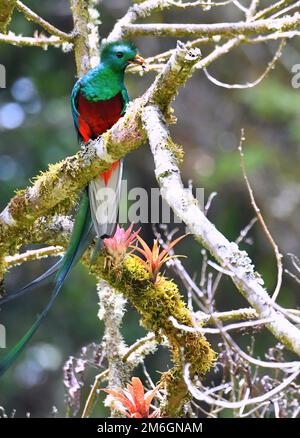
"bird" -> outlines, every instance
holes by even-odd
[[[91,243],[96,239],[96,246],[91,262],[93,262],[96,255],[103,245],[103,240],[113,234],[117,221],[123,166],[123,159],[112,163],[110,168],[99,175],[89,183],[82,193],[69,244],[62,258],[46,272],[18,291],[5,297],[0,300],[0,307],[34,289],[55,276],[55,283],[48,303],[34,323],[19,341],[4,357],[0,362],[0,376],[8,369],[24,349],[49,312],[61,290],[65,281],[71,270]],[[91,69],[75,83],[71,96],[71,107],[74,124],[79,141],[85,143],[96,139],[113,126],[125,113],[129,100],[128,94],[124,82],[125,71],[129,64],[136,64],[145,67],[145,61],[137,52],[137,48],[129,41],[121,40],[102,44],[100,54],[100,63],[95,67]]]

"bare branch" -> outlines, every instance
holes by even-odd
[[[296,275],[291,272],[287,269],[286,268],[284,272],[286,273],[292,278],[299,284],[300,284],[300,278]]]
[[[126,35],[126,28],[130,25],[134,23],[139,19],[143,19],[149,16],[154,12],[160,11],[172,7],[183,9],[194,7],[200,7],[202,6],[204,10],[208,9],[212,6],[224,6],[228,4],[232,3],[233,0],[228,0],[220,2],[211,2],[197,1],[184,3],[180,1],[168,0],[147,0],[135,4],[129,8],[125,15],[117,22],[112,31],[108,36],[106,40],[109,41],[115,41],[124,38]]]
[[[269,16],[274,13],[283,8],[287,6],[295,0],[279,0],[278,2],[274,3],[262,10],[257,13],[254,17],[254,19],[258,19],[263,18]]]
[[[221,57],[227,54],[232,50],[237,47],[241,44],[243,40],[242,37],[237,37],[228,41],[224,44],[220,46],[218,46],[208,55],[196,64],[196,68],[201,70],[202,69],[203,69]]]
[[[73,41],[73,35],[69,34],[66,33],[58,29],[54,26],[45,20],[25,5],[19,0],[17,0],[16,3],[16,7],[19,12],[23,13],[26,18],[30,21],[32,21],[38,24],[50,34],[59,37],[61,40],[71,42]]]
[[[276,18],[280,16],[285,15],[292,10],[296,8],[299,9],[300,5],[300,1],[297,1],[297,2],[284,8],[283,8],[274,14],[272,14],[272,18]]]
[[[290,30],[292,31],[282,32],[277,32],[267,35],[261,35],[254,38],[250,38],[244,41],[251,44],[255,44],[263,42],[274,41],[280,39],[291,39],[295,37],[299,37],[300,35],[300,31],[294,30]]]
[[[226,54],[234,48],[239,46],[241,44],[260,44],[265,42],[296,38],[300,36],[300,31],[293,30],[295,31],[280,32],[276,32],[266,35],[262,35],[252,38],[243,36],[230,40],[221,46],[217,46],[214,51],[213,51],[199,62],[196,68],[200,69],[204,69],[206,65],[208,65],[220,57]],[[127,71],[134,74],[142,74],[154,72],[161,72],[166,64],[162,63],[171,56],[174,50],[172,49],[158,55],[146,59],[147,69],[141,73],[140,69],[136,66],[131,66]],[[218,36],[210,38],[208,37],[203,38],[199,38],[186,44],[189,47],[196,47],[202,44],[206,44],[218,42],[224,40],[224,36]],[[213,78],[208,74],[213,82],[217,85],[223,86],[230,89],[233,86],[222,83]],[[267,72],[253,84],[256,85],[269,73],[269,69],[267,67]],[[249,88],[248,84],[245,85],[237,85],[237,88]]]
[[[88,396],[83,410],[82,417],[83,418],[88,418],[90,415],[93,409],[96,399],[98,390],[100,383],[108,378],[109,373],[109,369],[106,369],[106,370],[95,376],[94,382]]]
[[[255,14],[259,5],[260,0],[251,0],[250,6],[246,12],[246,17],[247,21],[251,20],[252,18]]]
[[[251,201],[251,204],[254,210],[266,236],[270,243],[274,251],[275,256],[277,264],[277,283],[274,291],[272,296],[272,300],[276,301],[281,288],[282,282],[283,269],[282,260],[282,255],[279,250],[278,246],[274,240],[268,228],[260,210],[256,203],[253,191],[246,172],[244,157],[243,148],[243,143],[245,140],[244,132],[242,129],[240,143],[238,148],[240,156],[240,160],[242,172]]]
[[[238,244],[242,242],[248,234],[249,232],[257,221],[257,217],[254,217],[247,225],[247,226],[243,228],[240,232],[240,234],[236,240],[234,241]]]
[[[128,26],[136,21],[140,18],[145,18],[150,15],[154,12],[162,10],[168,8],[172,5],[172,1],[168,0],[146,0],[134,5],[130,7],[126,13],[115,25],[112,31],[108,36],[106,40],[109,41],[115,41],[124,38],[124,27]]]
[[[210,81],[216,85],[224,88],[233,89],[243,89],[252,88],[256,86],[263,81],[270,72],[275,66],[276,63],[282,54],[283,49],[286,43],[285,39],[282,39],[276,52],[273,58],[268,64],[266,68],[263,73],[259,76],[259,78],[252,82],[248,82],[245,84],[229,84],[221,82],[213,77],[208,71],[205,67],[204,70],[206,76]]]
[[[193,68],[197,65],[201,57],[201,53],[199,49],[195,48],[188,48],[178,40],[176,50],[170,58],[161,75],[159,74],[147,93],[147,101],[155,104],[159,106],[163,112],[168,112],[170,103],[171,103],[177,94],[180,86],[184,85],[193,72]],[[164,88],[165,92],[161,93]]]
[[[171,207],[178,217],[184,221],[196,238],[214,256],[221,266],[234,274],[231,278],[241,293],[255,309],[262,320],[270,318],[273,322],[266,324],[270,331],[288,348],[300,355],[300,331],[278,312],[274,310],[273,302],[262,285],[263,282],[259,274],[255,272],[253,264],[245,251],[240,251],[237,244],[229,242],[209,221],[198,206],[196,201],[189,190],[185,190],[182,183],[178,166],[171,151],[172,141],[161,113],[154,105],[148,105],[143,112],[143,120],[148,136],[155,163],[155,174],[161,190],[161,195]]]
[[[187,364],[185,368],[185,380],[192,395],[198,400],[224,408],[231,409],[235,409],[243,407],[254,404],[261,403],[267,400],[269,400],[284,389],[294,381],[298,376],[300,372],[300,369],[298,368],[288,377],[279,385],[266,393],[260,396],[251,398],[247,400],[243,400],[235,402],[230,402],[224,399],[222,400],[210,397],[214,392],[211,390],[201,390],[196,388],[191,379],[189,375],[189,364]]]
[[[197,319],[199,313],[199,318],[203,320],[206,324],[213,323],[213,320],[216,319],[222,322],[229,322],[239,320],[250,320],[257,319],[258,315],[254,308],[242,308],[223,312],[215,312],[211,315],[200,312],[194,313]],[[300,310],[290,309],[285,309],[292,314],[300,314]]]
[[[217,2],[212,2],[211,0],[207,1],[199,0],[195,0],[191,2],[183,2],[180,0],[169,0],[169,4],[177,8],[182,9],[192,8],[197,7],[202,7],[203,11],[210,10],[212,7],[225,6],[234,2],[234,0],[228,0]]]
[[[146,36],[169,37],[210,37],[218,35],[222,35],[229,37],[244,35],[249,35],[281,31],[296,30],[300,23],[300,13],[296,13],[292,16],[276,19],[269,19],[245,22],[229,23],[201,24],[166,24],[162,23],[148,24],[129,24],[122,30],[126,37]]]

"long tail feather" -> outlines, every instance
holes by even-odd
[[[51,280],[53,276],[57,273],[62,265],[63,261],[63,257],[61,259],[45,272],[40,276],[36,278],[31,282],[24,286],[19,290],[0,299],[0,307],[5,304],[14,300],[34,290],[41,285],[46,283]]]
[[[100,176],[89,183],[89,194],[91,213],[94,225],[98,238],[108,237],[112,235],[117,223],[118,214],[121,189],[121,184],[123,169],[123,160],[121,160],[117,163],[114,163],[115,165],[108,178]]]
[[[121,186],[123,170],[123,160],[118,161],[107,176],[106,172],[99,177],[89,183],[89,195],[91,214],[95,230],[97,234],[97,242],[91,258],[91,263],[92,265],[103,246],[103,239],[111,236],[114,232],[117,223],[119,210],[119,205],[121,193]]]
[[[9,368],[26,346],[29,341],[34,334],[35,333],[50,310],[61,290],[65,280],[74,264],[78,261],[90,242],[92,241],[94,234],[91,216],[90,212],[88,195],[85,190],[79,210],[77,214],[69,246],[63,258],[62,263],[56,277],[56,284],[50,299],[46,307],[32,326],[15,346],[8,353],[0,363],[0,376]]]

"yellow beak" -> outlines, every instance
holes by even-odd
[[[141,57],[138,53],[133,59],[129,60],[129,63],[133,64],[137,64],[142,66],[143,68],[145,65],[145,60],[142,56]]]

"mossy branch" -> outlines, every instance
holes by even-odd
[[[85,74],[88,70],[98,64],[99,60],[99,35],[98,30],[99,18],[99,14],[96,8],[96,0],[70,0],[70,4],[74,25],[74,47],[76,64],[78,77],[80,77]]]
[[[60,246],[47,246],[47,247],[35,250],[29,250],[21,254],[16,254],[13,256],[9,256],[5,258],[5,262],[8,268],[14,267],[22,264],[26,262],[37,260],[51,256],[63,255],[64,248]]]
[[[103,340],[108,364],[108,383],[110,388],[116,389],[121,387],[125,387],[130,379],[130,368],[125,361],[123,361],[124,352],[126,349],[126,345],[120,330],[122,322],[123,316],[125,312],[126,299],[105,281],[101,278],[98,282],[97,287],[99,299],[99,310],[98,315],[99,319],[104,321],[105,327]],[[113,417],[119,417],[120,415],[117,409],[115,409],[115,402],[110,403],[111,415]]]
[[[168,116],[170,103],[177,93],[180,86],[184,85],[190,75],[193,68],[200,59],[200,52],[195,49],[188,49],[179,42],[176,50],[153,84],[144,94],[141,98],[137,99],[130,104],[126,113],[113,127],[98,139],[87,144],[75,155],[67,158],[61,162],[50,166],[49,170],[36,178],[34,184],[30,187],[17,193],[11,200],[0,216],[0,248],[8,248],[12,239],[15,243],[21,240],[24,229],[40,217],[49,214],[59,205],[66,203],[65,209],[68,209],[80,190],[99,174],[110,167],[111,163],[123,157],[130,152],[141,146],[146,141],[146,135],[143,129],[140,117],[141,109],[150,102],[155,101]],[[64,214],[63,204],[61,209]]]
[[[2,257],[16,250],[19,245],[24,242],[26,231],[43,225],[41,217],[46,215],[50,222],[58,207],[64,213],[81,188],[101,172],[110,167],[111,163],[142,145],[148,136],[156,165],[156,175],[164,197],[179,217],[187,223],[196,237],[211,253],[226,270],[230,270],[235,284],[257,313],[260,318],[269,318],[268,328],[279,340],[296,353],[300,354],[300,331],[276,311],[246,253],[240,251],[236,245],[229,242],[206,218],[196,204],[190,193],[184,192],[180,176],[174,146],[164,120],[171,121],[170,103],[195,68],[202,68],[239,44],[243,39],[238,37],[228,42],[200,61],[200,52],[191,50],[180,43],[154,83],[141,98],[137,99],[130,105],[126,114],[114,127],[100,138],[84,147],[79,153],[51,167],[49,171],[36,178],[32,187],[18,193],[0,215],[0,248]],[[173,417],[181,415],[183,403],[190,398],[182,373],[183,364],[189,364],[192,378],[198,376],[203,377],[213,362],[215,354],[199,330],[189,331],[175,327],[169,317],[173,317],[181,326],[193,327],[193,319],[181,296],[177,287],[172,281],[163,278],[157,286],[151,282],[148,274],[136,258],[128,256],[120,269],[113,267],[108,270],[102,253],[91,271],[99,278],[103,278],[113,288],[120,291],[135,307],[141,316],[143,325],[154,333],[159,341],[166,335],[170,346],[174,367],[170,372],[164,374],[162,379],[166,384],[167,396],[162,415]],[[207,35],[211,37],[222,34],[227,37],[296,29],[300,22],[299,13],[291,17],[245,23],[223,23],[212,25],[141,25],[129,24],[141,17],[136,15],[125,23],[118,23],[115,34],[108,36],[113,39],[125,34],[174,35]],[[97,15],[95,15],[94,0],[70,0],[75,29],[74,44],[78,76],[83,74],[98,61]],[[44,236],[44,231],[32,235],[32,242]],[[153,5],[157,2],[149,1],[137,6]],[[0,264],[0,273],[8,267]],[[5,32],[11,13],[5,23]]]
[[[148,330],[154,333],[158,342],[163,341],[163,336],[167,337],[174,365],[173,369],[163,375],[161,380],[165,384],[167,391],[167,399],[163,409],[163,415],[170,417],[177,417],[182,415],[182,407],[189,399],[189,393],[183,379],[182,356],[185,362],[191,364],[191,374],[195,377],[203,378],[214,362],[215,354],[209,344],[200,331],[188,332],[175,328],[169,317],[175,318],[181,324],[193,327],[193,319],[175,283],[161,276],[159,283],[153,284],[148,273],[137,257],[127,256],[122,266],[110,265],[110,269],[106,268],[105,255],[101,254],[96,262],[91,268],[91,272],[97,276],[104,279],[115,289],[123,294],[137,310],[142,318],[141,323]]]

